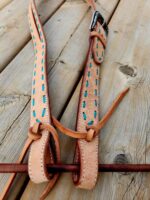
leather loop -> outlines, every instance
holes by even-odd
[[[34,126],[29,128],[28,137],[34,141],[35,141],[41,138],[40,127],[41,123],[35,123]]]
[[[47,188],[43,195],[45,196],[55,183],[60,175],[56,174],[49,174],[47,168],[47,164],[60,163],[60,150],[58,136],[56,130],[52,127],[51,122],[51,115],[50,110],[48,89],[47,74],[47,47],[46,40],[44,32],[37,10],[34,0],[30,0],[29,9],[29,20],[30,28],[34,46],[35,56],[34,66],[33,73],[32,88],[31,111],[30,126],[33,128],[29,130],[29,137],[33,139],[34,141],[31,146],[29,155],[28,164],[29,178],[35,183],[40,183],[49,181]],[[52,138],[55,143],[55,148],[53,152],[51,145],[50,146]],[[38,123],[42,122],[38,128]]]
[[[103,34],[99,34],[97,31],[93,31],[91,32],[90,33],[90,37],[93,38],[97,37],[101,42],[105,50],[106,46],[106,41],[104,37],[103,38]]]
[[[126,88],[120,93],[114,101],[109,109],[102,119],[95,125],[87,125],[86,128],[87,131],[84,132],[74,131],[70,129],[65,127],[53,116],[52,115],[52,120],[55,127],[62,133],[70,137],[78,139],[84,139],[88,141],[88,142],[92,141],[92,140],[95,136],[99,134],[99,132],[107,122],[113,113],[116,109],[119,104],[123,99],[128,92],[129,90],[129,88]],[[48,130],[50,130],[47,126],[49,125],[42,124],[40,128],[42,128],[42,127]]]
[[[87,134],[86,130],[85,132],[82,132],[74,131],[70,129],[65,127],[53,116],[52,117],[53,123],[56,128],[62,133],[73,138],[80,139],[86,139],[87,135]]]
[[[90,129],[87,133],[86,140],[87,142],[91,142],[95,136],[95,131],[92,129]]]

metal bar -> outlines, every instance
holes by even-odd
[[[150,164],[99,164],[99,172],[150,172]],[[6,163],[2,163],[4,164],[0,164],[0,173],[28,173],[28,165],[26,164],[20,164]],[[80,166],[76,164],[49,164],[51,165],[47,165],[48,169],[48,170],[50,173],[63,172],[78,172],[80,168]]]

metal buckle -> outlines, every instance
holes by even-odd
[[[104,19],[102,15],[101,15],[99,11],[95,11],[93,14],[90,26],[89,28],[91,32],[92,31],[95,29],[97,22],[101,22],[100,23],[104,29],[106,33],[107,36],[108,34],[108,28],[107,24]]]

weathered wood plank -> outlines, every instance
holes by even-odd
[[[0,10],[1,10],[5,7],[14,0],[0,0]]]
[[[8,5],[3,9],[1,10],[0,15],[0,71],[6,67],[7,65],[13,58],[29,40],[30,38],[27,13],[28,11],[28,7],[29,1],[25,0],[14,0]],[[41,0],[37,2],[37,4],[39,8],[39,14],[41,19],[43,23],[48,20],[48,19],[59,7],[64,1],[65,0],[56,0],[58,1],[53,0],[45,1]]]

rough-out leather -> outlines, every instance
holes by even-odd
[[[29,7],[29,20],[31,33],[34,45],[35,56],[35,60],[33,73],[32,86],[31,111],[31,118],[30,122],[31,128],[36,123],[41,123],[51,124],[51,117],[49,105],[49,98],[48,91],[47,76],[46,49],[46,43],[41,23],[37,13],[34,0],[31,0]],[[41,134],[41,138],[33,142],[31,146],[28,163],[28,169],[30,178],[33,182],[38,183],[49,181],[54,183],[54,180],[57,180],[58,174],[54,175],[48,173],[46,166],[47,163],[54,163],[54,158],[50,144],[51,135],[49,131],[43,130]],[[56,162],[60,163],[60,152],[58,148],[56,148]],[[55,138],[53,137],[53,138],[55,142]]]
[[[99,118],[99,64],[102,63],[104,55],[104,46],[101,41],[97,34],[99,34],[102,39],[106,42],[106,36],[105,32],[102,27],[98,22],[95,32],[98,33],[94,36],[93,34],[90,40],[90,45],[86,63],[85,66],[85,70],[83,78],[79,104],[77,120],[77,131],[86,131],[87,125],[97,125]],[[98,172],[98,138],[97,136],[90,142],[80,139],[77,141],[77,145],[75,157],[75,163],[80,163],[80,174],[74,174],[73,179],[76,185],[81,188],[88,189],[92,189],[95,185],[97,180]]]
[[[86,125],[96,125],[99,120],[98,116],[99,116],[98,96],[99,86],[99,64],[102,63],[104,55],[104,50],[106,43],[106,35],[104,30],[100,23],[97,23],[95,32],[90,34],[90,45],[83,79],[81,92],[77,124],[77,131],[81,132],[86,131]],[[32,36],[34,42],[35,56],[35,63],[33,75],[32,92],[31,120],[31,127],[37,122],[51,123],[50,114],[46,72],[46,44],[44,35],[41,24],[36,11],[34,0],[31,0],[29,10],[29,14],[30,24]],[[75,162],[79,162],[81,166],[80,175],[74,175],[74,182],[78,187],[88,189],[92,189],[95,185],[97,179],[98,171],[98,136],[96,136],[90,143],[82,139],[78,140],[77,144],[77,148],[75,156]],[[50,180],[51,176],[47,173],[46,166],[46,162],[53,162],[53,155],[51,150],[49,146],[49,134],[45,131],[41,138],[37,141],[32,144],[30,153],[29,158],[29,175],[32,181],[38,183]],[[94,2],[95,1],[89,0],[86,2],[95,10],[96,8]],[[91,139],[94,134],[94,130],[90,130],[89,132]]]

